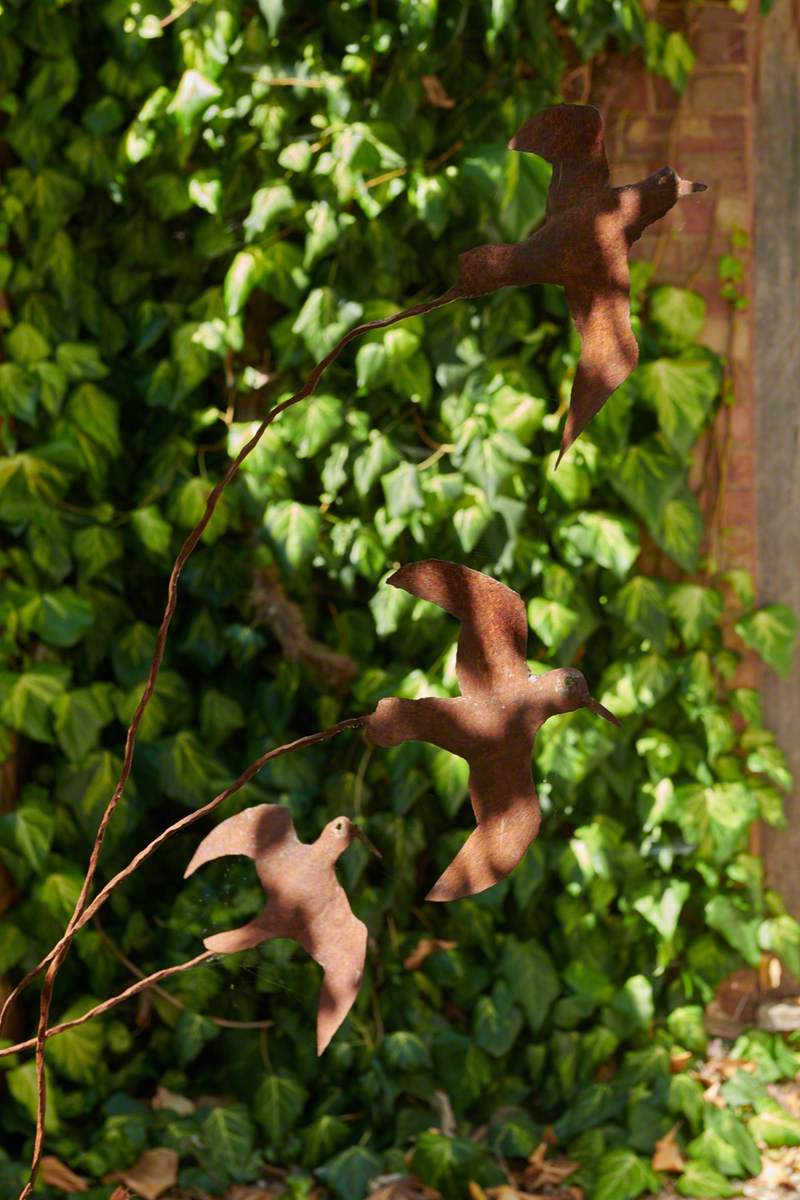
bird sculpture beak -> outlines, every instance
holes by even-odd
[[[382,854],[361,829],[357,825],[353,824],[352,829],[354,835],[373,855],[382,860]]]
[[[609,722],[621,728],[621,722],[606,708],[595,699],[592,696],[586,702],[586,706],[597,715],[602,717]]]
[[[687,179],[679,178],[677,191],[679,196],[683,196],[698,192],[702,192],[708,189],[708,185],[700,182],[695,182]]]

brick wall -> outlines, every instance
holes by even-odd
[[[710,533],[707,548],[718,569],[745,565],[755,572],[758,553],[757,538],[754,396],[752,369],[752,323],[748,312],[736,313],[720,293],[719,258],[731,250],[731,236],[738,230],[753,230],[755,190],[752,144],[758,17],[754,9],[739,14],[726,3],[662,3],[656,12],[661,23],[684,32],[697,58],[684,95],[679,98],[669,84],[647,73],[637,57],[611,59],[590,81],[589,96],[604,112],[613,182],[620,184],[636,181],[661,166],[671,164],[683,176],[709,184],[708,193],[678,203],[668,216],[645,233],[634,254],[655,263],[657,280],[691,287],[705,297],[708,313],[703,340],[726,358],[735,404],[723,412],[712,434],[698,447],[693,482],[700,495]],[[753,682],[755,665],[751,661],[744,665],[744,677]],[[751,293],[749,261],[744,291]],[[736,250],[738,256],[749,260],[749,250]]]
[[[692,476],[709,531],[706,549],[716,571],[746,566],[754,576],[761,603],[784,601],[800,607],[800,356],[797,330],[800,325],[800,177],[800,14],[797,0],[777,0],[771,15],[762,18],[754,1],[740,14],[723,1],[712,3],[669,0],[656,6],[660,22],[685,34],[697,58],[684,95],[679,98],[668,84],[649,75],[637,55],[610,57],[598,67],[576,69],[566,87],[566,99],[594,102],[603,111],[613,183],[632,182],[668,163],[686,177],[709,183],[709,193],[680,203],[644,236],[634,253],[655,264],[657,280],[691,287],[705,297],[708,316],[702,339],[725,357],[730,399],[696,453]],[[787,685],[746,654],[736,682],[763,688],[767,719],[776,732],[800,782],[800,661]],[[800,792],[787,802],[788,831],[755,831],[750,849],[764,855],[768,883],[779,888],[789,909],[800,918]],[[734,251],[744,261],[747,308],[738,312],[720,295],[719,258],[731,251],[731,237],[738,230],[748,231],[750,247]],[[669,564],[649,556],[644,566],[669,574]]]

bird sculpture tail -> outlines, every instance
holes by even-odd
[[[525,800],[480,822],[451,863],[428,894],[426,900],[443,902],[456,900],[482,892],[504,879],[513,871],[538,833],[541,817],[538,801]]]

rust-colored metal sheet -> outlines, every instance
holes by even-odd
[[[527,620],[525,605],[517,593],[481,572],[450,562],[428,560],[404,566],[389,579],[390,584],[436,604],[461,622],[456,669],[461,695],[455,698],[383,699],[365,722],[366,738],[375,745],[390,747],[411,740],[426,741],[464,758],[470,766],[469,789],[477,827],[429,893],[427,899],[446,902],[481,892],[508,876],[539,831],[540,808],[532,777],[531,758],[535,734],[549,717],[585,707],[618,726],[618,719],[591,696],[581,671],[566,667],[532,676],[526,662]]]
[[[611,188],[600,111],[589,105],[561,104],[548,108],[526,121],[509,144],[509,149],[541,156],[553,165],[544,223],[526,242],[482,245],[460,255],[456,292],[463,297],[480,296],[504,287],[546,283],[562,285],[583,346],[572,389],[571,401],[558,461],[613,392],[626,380],[638,362],[638,347],[630,325],[628,252],[647,226],[664,216],[681,197],[707,189],[705,184],[684,180],[671,167],[664,167],[636,184]]]
[[[353,915],[347,896],[336,876],[334,863],[355,838],[364,842],[373,853],[380,855],[360,829],[344,815],[330,821],[313,844],[302,843],[297,837],[290,811],[282,805],[264,804],[247,809],[219,824],[199,845],[185,872],[185,878],[209,861],[228,855],[246,855],[255,861],[258,876],[269,901],[260,915],[241,928],[204,938],[206,948],[217,953],[231,953],[251,948],[273,938],[290,938],[298,942],[324,970],[317,1024],[317,1052],[321,1055],[353,1005],[362,979],[367,943],[367,927]]]

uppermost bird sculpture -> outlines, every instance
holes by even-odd
[[[325,972],[320,993],[317,1024],[317,1054],[321,1055],[351,1008],[362,980],[367,941],[367,927],[353,915],[346,893],[336,878],[335,862],[355,838],[362,841],[375,855],[381,855],[358,827],[343,815],[330,821],[313,844],[301,843],[296,834],[290,810],[282,805],[262,804],[240,812],[217,825],[198,847],[184,873],[186,878],[207,862],[223,856],[239,854],[254,858],[259,879],[268,897],[265,909],[253,920],[237,929],[204,938],[206,948],[215,952],[230,953],[252,948],[272,938],[290,938],[298,942]]]
[[[613,392],[631,374],[638,360],[638,347],[631,328],[628,253],[648,225],[664,216],[682,196],[706,190],[707,185],[683,179],[670,167],[664,167],[637,183],[619,187],[610,186],[600,111],[589,105],[561,104],[546,109],[526,121],[509,144],[509,149],[540,155],[554,166],[543,225],[527,240],[517,244],[486,244],[460,254],[458,282],[446,298],[477,297],[507,286],[547,283],[563,285],[572,317],[583,343],[558,461]]]
[[[387,582],[439,606],[462,622],[455,667],[461,693],[458,698],[383,699],[364,723],[367,741],[387,748],[411,740],[426,741],[464,758],[470,766],[469,789],[477,827],[426,897],[433,901],[448,901],[479,893],[505,878],[515,868],[540,828],[540,807],[532,778],[531,757],[535,734],[549,717],[585,707],[618,726],[618,719],[590,695],[585,679],[579,670],[563,668],[532,676],[526,661],[527,621],[526,608],[519,594],[482,573],[454,563],[429,560],[403,566]]]

